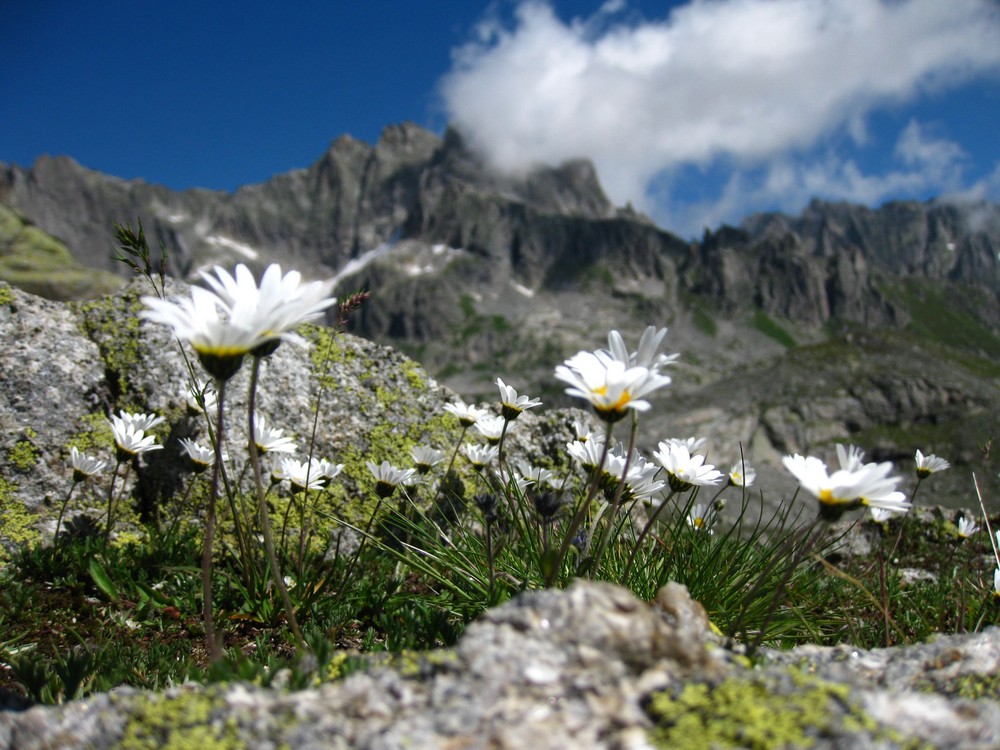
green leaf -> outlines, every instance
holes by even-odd
[[[95,558],[91,558],[88,566],[90,574],[96,585],[107,597],[113,601],[118,600],[120,596],[118,589],[113,582],[99,561]]]

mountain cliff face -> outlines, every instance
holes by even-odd
[[[569,403],[552,378],[552,366],[579,349],[599,347],[612,327],[634,339],[646,324],[670,325],[670,347],[683,353],[670,394],[646,422],[643,439],[653,440],[682,431],[706,431],[731,446],[740,441],[765,462],[783,451],[808,451],[831,441],[864,437],[885,455],[932,449],[934,435],[946,435],[970,462],[979,443],[991,438],[1000,370],[1000,207],[982,203],[896,202],[877,209],[815,201],[798,217],[762,213],[687,242],[629,209],[615,209],[604,194],[592,165],[582,160],[513,177],[490,173],[454,130],[441,138],[410,123],[387,128],[375,146],[340,136],[315,164],[230,193],[196,190],[177,192],[139,181],[125,181],[87,170],[66,157],[42,158],[30,169],[0,165],[0,201],[65,244],[88,267],[122,273],[110,259],[113,224],[141,220],[153,248],[161,242],[170,252],[170,273],[188,277],[213,263],[245,262],[258,268],[276,260],[312,276],[337,275],[342,294],[364,286],[376,294],[353,320],[354,333],[401,348],[466,397],[492,397],[497,374],[553,404]],[[946,426],[978,425],[970,434]]]

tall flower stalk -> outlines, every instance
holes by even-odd
[[[73,471],[72,484],[60,507],[55,532],[53,536],[54,541],[58,538],[65,511],[77,486],[88,478],[101,472],[107,465],[106,461],[92,458],[80,453],[74,445],[71,449],[70,465]]]
[[[215,633],[212,600],[212,582],[213,560],[212,553],[216,521],[216,509],[219,492],[219,481],[221,468],[223,463],[224,409],[226,379],[216,378],[216,391],[217,395],[215,425],[215,459],[213,463],[204,536],[202,564],[203,604],[203,622],[205,627],[206,647],[212,661],[217,661],[221,656],[221,648]]]
[[[109,544],[114,522],[115,487],[120,467],[124,464],[126,468],[121,482],[124,488],[129,469],[142,453],[162,449],[162,445],[156,444],[154,435],[145,435],[147,430],[163,421],[163,418],[145,414],[134,414],[123,411],[116,415],[112,415],[109,421],[116,445],[116,463],[109,486],[107,515],[106,516],[104,542],[105,548]]]
[[[216,458],[210,494],[203,561],[204,617],[206,628],[206,645],[213,661],[222,656],[212,622],[211,589],[212,549],[224,433],[224,385],[239,371],[247,354],[254,356],[248,412],[249,451],[254,468],[262,530],[272,575],[283,602],[297,644],[301,647],[303,643],[286,588],[276,561],[254,437],[254,402],[260,359],[273,353],[283,339],[305,344],[292,330],[304,322],[317,318],[337,300],[330,296],[334,280],[304,283],[296,270],[283,275],[278,264],[267,267],[258,285],[249,269],[240,263],[232,275],[217,266],[213,274],[202,273],[202,278],[212,288],[191,287],[190,297],[175,301],[145,296],[142,317],[171,326],[177,337],[190,343],[205,370],[215,379],[218,401],[215,435]]]
[[[600,487],[603,468],[608,454],[614,424],[629,414],[650,409],[651,405],[644,397],[671,383],[671,378],[660,373],[660,369],[673,361],[676,357],[657,354],[657,349],[666,333],[666,329],[657,330],[651,325],[644,331],[637,352],[630,353],[618,331],[612,331],[608,336],[609,348],[591,352],[581,351],[555,368],[555,377],[570,386],[564,391],[569,395],[586,400],[606,427],[601,455],[594,470],[588,491],[573,517],[565,537],[546,577],[546,585],[551,586],[561,568],[570,547],[590,510],[590,506]],[[621,477],[622,487],[627,479],[627,468]],[[597,549],[603,554],[604,540]],[[615,504],[615,513],[620,500],[620,494]],[[609,524],[615,521],[611,516]]]
[[[281,598],[289,625],[298,647],[302,648],[304,643],[291,600],[281,572],[275,549],[267,505],[257,445],[254,439],[254,422],[257,384],[262,356],[254,356],[251,374],[248,397],[248,449],[253,470],[256,492],[260,526],[273,583]]]

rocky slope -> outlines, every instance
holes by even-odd
[[[628,209],[615,209],[607,200],[591,165],[580,161],[514,178],[489,173],[453,130],[440,138],[409,123],[387,128],[374,146],[341,136],[315,164],[230,193],[202,191],[174,192],[138,181],[127,182],[89,171],[64,157],[40,159],[32,168],[0,168],[0,199],[64,242],[86,265],[121,272],[109,258],[112,223],[141,220],[152,243],[169,248],[171,273],[186,277],[210,263],[248,262],[259,267],[275,259],[312,275],[337,274],[342,293],[364,285],[376,295],[355,320],[353,332],[400,349],[424,363],[436,378],[474,399],[488,396],[498,375],[556,405],[569,403],[552,377],[552,367],[579,349],[599,347],[611,327],[635,338],[646,324],[670,325],[670,347],[682,354],[670,395],[660,399],[640,438],[647,447],[682,430],[712,436],[720,461],[732,460],[741,442],[753,460],[767,463],[783,451],[824,451],[831,441],[854,439],[882,455],[901,457],[921,446],[979,467],[979,447],[992,438],[1000,364],[1000,206],[939,201],[890,203],[878,209],[814,201],[799,218],[766,213],[686,242]]]

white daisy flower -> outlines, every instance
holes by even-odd
[[[915,453],[915,460],[916,464],[915,469],[918,478],[923,479],[935,473],[948,469],[951,465],[948,461],[933,454],[923,455],[919,448]]]
[[[483,416],[475,423],[475,427],[491,445],[498,445],[507,423],[503,416]]]
[[[213,449],[202,446],[191,439],[187,438],[180,438],[179,441],[184,452],[194,465],[196,472],[201,472],[213,465],[215,460],[215,453]]]
[[[577,440],[566,444],[567,451],[573,459],[579,463],[587,472],[592,471],[597,468],[602,456],[604,445],[604,441],[602,437],[595,436],[585,442]]]
[[[411,456],[414,462],[414,465],[418,472],[423,473],[429,472],[433,467],[441,462],[445,456],[445,452],[423,445],[416,445],[411,450]]]
[[[963,538],[967,538],[978,532],[979,527],[975,520],[967,518],[964,516],[959,519],[957,526],[959,536]]]
[[[692,455],[686,445],[661,441],[659,445],[659,450],[653,453],[654,457],[667,472],[671,489],[676,492],[685,491],[696,485],[717,485],[723,476],[713,465],[704,463],[705,457],[699,454]]]
[[[328,296],[335,280],[302,284],[300,273],[293,271],[283,276],[279,265],[273,263],[265,272],[259,287],[249,269],[241,263],[236,269],[235,278],[219,266],[214,269],[214,276],[202,272],[202,277],[212,288],[191,287],[189,297],[173,301],[150,297],[142,298],[146,308],[140,317],[171,326],[177,337],[190,343],[207,371],[219,380],[227,380],[238,371],[246,353],[269,354],[283,339],[301,342],[291,331],[303,322],[314,319],[337,300]]]
[[[889,462],[866,464],[853,471],[842,469],[829,473],[826,465],[819,459],[811,456],[805,457],[797,454],[783,457],[783,464],[798,480],[802,488],[818,499],[820,506],[820,513],[824,518],[837,519],[844,511],[863,505],[902,512],[908,510],[910,505],[902,494],[894,489],[901,480],[897,477],[888,477],[893,465]]]
[[[697,503],[691,507],[687,517],[687,522],[689,526],[697,532],[706,532],[710,535],[714,533],[713,528],[719,518],[714,506],[703,503]]]
[[[335,464],[324,458],[325,459],[312,459],[315,468],[323,486],[328,486],[332,480],[339,476],[345,464]]]
[[[501,412],[504,419],[508,421],[514,420],[525,410],[541,405],[542,402],[536,398],[531,398],[526,395],[519,395],[517,391],[513,387],[506,385],[502,379],[497,378],[496,384],[500,390]]]
[[[463,400],[459,399],[456,401],[445,405],[444,410],[457,418],[460,424],[464,427],[470,427],[475,424],[478,420],[489,413],[485,410],[475,406],[466,404]]]
[[[731,486],[742,487],[750,487],[754,482],[756,478],[756,471],[748,461],[744,459],[733,464],[728,475],[728,482]]]
[[[109,421],[118,451],[119,460],[126,460],[131,457],[150,451],[162,449],[163,446],[155,443],[156,439],[155,435],[145,435],[143,430],[135,429],[118,415],[113,415]]]
[[[79,482],[83,481],[88,477],[93,476],[101,472],[107,465],[107,461],[89,457],[81,452],[73,445],[70,452],[70,465],[73,471],[73,482]]]
[[[267,427],[264,416],[258,413],[254,413],[254,433],[253,438],[259,453],[278,452],[293,454],[297,448],[296,443],[289,437],[284,437],[284,429],[272,429]]]
[[[877,507],[870,507],[869,510],[872,520],[879,524],[884,523],[891,519],[896,513],[893,511],[885,508]]]
[[[414,469],[400,469],[392,465],[387,460],[378,465],[369,460],[366,465],[376,481],[375,491],[381,498],[386,498],[392,495],[398,486],[404,484],[416,473]]]
[[[480,470],[484,468],[494,461],[498,455],[498,447],[493,445],[482,446],[470,443],[465,443],[462,447],[463,453],[474,468]]]
[[[326,486],[326,480],[316,460],[304,461],[299,461],[291,457],[283,457],[280,462],[280,468],[272,474],[276,479],[288,481],[293,493],[298,493],[307,490],[319,490]]]
[[[580,352],[555,369],[555,377],[571,386],[564,391],[569,395],[587,400],[601,419],[607,422],[615,422],[624,417],[630,410],[645,411],[652,407],[643,397],[671,382],[671,378],[644,367],[631,367],[600,352]]]

